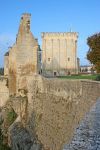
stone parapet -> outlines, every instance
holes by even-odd
[[[42,38],[49,37],[56,37],[54,36],[59,37],[77,37],[78,39],[78,33],[76,32],[42,32],[41,34]]]
[[[35,126],[35,130],[39,140],[44,145],[44,149],[55,150],[61,150],[63,146],[64,143],[68,143],[72,137],[74,130],[86,113],[96,101],[100,96],[100,82],[98,82],[87,80],[70,80],[62,79],[64,80],[56,79],[47,79],[37,75],[33,76],[27,77],[28,99],[28,110],[29,118],[31,118],[30,125],[32,128],[33,124],[32,117],[30,116],[35,116],[34,120]]]

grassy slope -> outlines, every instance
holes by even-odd
[[[64,79],[86,79],[95,80],[97,75],[74,75],[70,76],[63,76],[57,78]]]

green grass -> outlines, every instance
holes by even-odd
[[[13,109],[7,113],[7,121],[8,121],[10,125],[14,122],[17,116],[17,115]]]
[[[73,75],[69,76],[61,76],[57,78],[64,79],[83,79],[96,80],[97,75]]]

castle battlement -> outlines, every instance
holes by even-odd
[[[78,38],[78,33],[76,32],[42,32],[41,34],[42,38],[47,37],[56,37],[54,36],[61,37],[73,37],[74,39],[74,37],[77,38]]]

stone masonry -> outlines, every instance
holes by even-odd
[[[9,94],[8,83],[8,79],[3,77],[0,77],[0,108],[4,106],[5,106],[6,103],[9,98]]]
[[[63,146],[63,144],[69,142],[73,134],[73,132],[75,128],[83,117],[84,115],[91,107],[96,101],[97,98],[100,97],[100,92],[99,94],[100,88],[100,83],[87,80],[87,81],[76,80],[72,80],[48,79],[42,78],[41,76],[37,76],[33,77],[31,76],[27,78],[28,98],[28,118],[30,118],[30,128],[32,131],[33,121],[35,124],[35,130],[39,140],[44,145],[44,149],[49,150],[61,150]],[[35,116],[35,117],[34,121],[31,116]]]
[[[10,95],[17,93],[19,88],[19,81],[21,76],[27,76],[29,74],[34,73],[38,73],[40,68],[39,67],[38,62],[39,64],[38,56],[38,52],[40,49],[37,39],[35,39],[30,30],[30,14],[23,14],[21,18],[20,25],[17,37],[16,36],[16,41],[14,45],[13,46],[9,48],[9,52],[5,56],[5,66],[4,71],[5,69],[5,75],[8,75],[9,81],[9,87]],[[7,65],[8,64],[10,65]]]
[[[44,149],[47,150],[60,150],[63,148],[64,144],[69,142],[72,137],[74,130],[76,127],[80,122],[86,113],[96,101],[97,98],[100,97],[100,83],[95,81],[83,80],[68,80],[52,79],[48,79],[41,77],[43,76],[35,75],[30,75],[26,77],[26,83],[24,88],[23,89],[23,84],[20,84],[20,87],[21,91],[20,96],[14,96],[9,97],[9,99],[6,105],[10,104],[10,107],[16,112],[18,117],[8,129],[9,129],[9,133],[8,138],[9,136],[10,142],[14,146],[13,150],[18,150],[18,146],[23,148],[23,150],[33,150],[27,148],[27,142],[26,144],[27,139],[26,132],[27,130],[28,136],[28,141],[30,141],[35,144],[35,143],[31,141],[31,140],[33,136],[33,140],[35,135],[36,141],[38,141],[42,144]],[[16,125],[17,122],[19,127],[19,129],[15,129]],[[15,140],[20,139],[19,142]],[[19,124],[22,124],[20,128]],[[21,142],[21,141],[23,141],[23,146]],[[26,93],[24,92],[27,91]],[[5,106],[4,109],[5,111]],[[17,132],[20,131],[19,133]],[[24,134],[19,134],[22,133]]]
[[[78,33],[74,32],[56,33],[44,33],[43,31],[42,36],[42,63],[43,75],[48,76],[59,76],[63,75],[64,76],[68,74],[76,74],[78,73],[77,56],[77,43]]]

